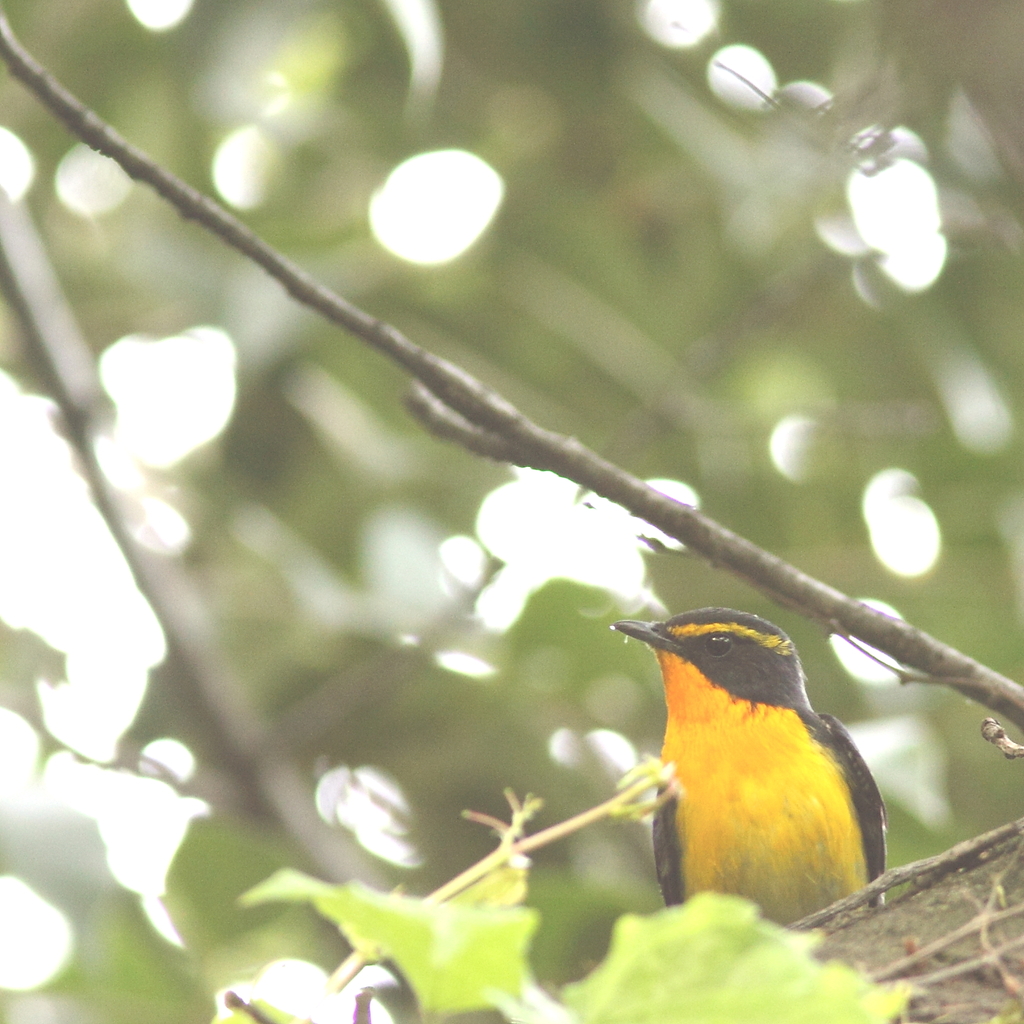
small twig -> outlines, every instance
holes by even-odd
[[[376,991],[372,988],[363,988],[355,997],[355,1005],[353,1015],[353,1024],[371,1024],[371,1020],[370,1007]]]
[[[532,835],[507,842],[508,835],[517,835],[537,806],[536,801],[529,798],[521,805],[506,791],[513,810],[513,823],[497,823],[504,832],[499,846],[485,857],[425,897],[424,903],[438,904],[449,900],[492,872],[518,857],[561,839],[597,821],[637,809],[647,812],[656,808],[656,803],[637,807],[637,801],[652,787],[665,787],[659,801],[671,798],[676,784],[672,767],[655,763],[641,765],[626,775],[617,794],[608,800],[573,817]],[[340,992],[367,963],[366,956],[354,950],[331,975],[326,985],[326,993]]]
[[[982,934],[993,924],[1024,914],[1024,902],[993,914],[990,909],[984,910],[963,925],[930,943],[872,973],[870,978],[876,982],[892,980],[904,975],[913,967],[975,933]]]
[[[1019,819],[972,839],[961,842],[941,854],[891,869],[858,891],[794,923],[791,927],[797,930],[807,930],[819,927],[840,915],[859,908],[870,902],[876,897],[900,885],[919,880],[929,876],[940,877],[953,871],[989,849],[1014,836],[1024,834],[1024,819]]]
[[[1003,944],[991,952],[935,971],[929,974],[914,977],[914,982],[916,986],[924,987],[946,981],[956,977],[971,973],[983,967],[995,965],[1007,953],[1024,945],[1024,934]]]
[[[662,767],[659,779],[655,780],[649,771],[637,781],[633,781],[612,798],[575,816],[534,834],[510,843],[503,843],[491,853],[427,896],[424,902],[441,903],[465,889],[517,855],[523,855],[562,839],[575,832],[602,819],[615,816],[639,799],[643,794],[656,785],[668,785],[672,780]]]
[[[1004,755],[1008,759],[1014,759],[1024,757],[1024,746],[1013,741],[1008,737],[1004,728],[996,719],[990,717],[984,719],[981,725],[981,735],[988,742],[996,746]]]
[[[414,381],[404,400],[406,408],[422,426],[437,438],[454,442],[474,453],[495,461],[516,463],[518,453],[513,445],[499,435],[476,426],[434,395],[432,391],[419,381]]]

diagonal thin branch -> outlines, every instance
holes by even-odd
[[[92,147],[116,160],[130,176],[151,186],[184,216],[197,222],[263,268],[294,297],[403,367],[431,393],[440,405],[420,420],[449,439],[457,439],[475,452],[490,448],[486,454],[523,466],[551,470],[616,503],[675,538],[715,566],[729,571],[772,599],[822,623],[829,630],[840,629],[889,654],[898,661],[948,685],[1024,728],[1024,687],[904,622],[889,618],[795,568],[699,512],[661,494],[571,438],[543,429],[466,371],[415,344],[397,330],[336,295],[266,243],[231,214],[132,146],[66,89],[21,46],[0,9],[0,59],[72,133]],[[438,414],[439,406],[446,406],[455,416]]]

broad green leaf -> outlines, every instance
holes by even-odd
[[[518,996],[528,978],[527,949],[539,919],[535,910],[520,907],[498,908],[449,903],[435,905],[410,897],[377,893],[355,882],[335,887],[291,870],[280,871],[244,896],[249,904],[275,899],[311,902],[323,916],[338,924],[348,940],[359,950],[375,950],[377,956],[393,958],[412,984],[424,1011],[449,1013],[494,1006],[493,992]]]
[[[618,920],[607,959],[585,980],[565,988],[564,1000],[584,1024],[820,1024],[874,1024],[888,1019],[902,1007],[905,995],[872,987],[852,969],[839,963],[820,964],[809,955],[815,937],[787,931],[758,917],[756,906],[738,898],[707,893],[697,895],[681,907],[668,908],[646,918],[628,914]]]
[[[329,897],[338,887],[292,868],[282,868],[265,880],[244,893],[239,899],[244,906],[253,906],[274,901],[313,902],[322,897]]]

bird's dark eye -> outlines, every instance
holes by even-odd
[[[728,654],[731,649],[733,643],[733,639],[729,634],[721,633],[710,633],[705,640],[705,646],[708,653],[713,657],[722,657]]]

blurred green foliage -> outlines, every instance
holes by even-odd
[[[1024,34],[998,25],[1006,5],[902,0],[723,0],[719,37],[691,50],[668,51],[643,34],[632,0],[510,0],[501,4],[439,2],[446,57],[436,92],[410,96],[408,54],[385,6],[370,0],[202,0],[179,27],[162,35],[141,29],[118,0],[11,0],[5,6],[18,35],[43,63],[127,137],[206,192],[216,145],[235,127],[258,122],[278,148],[265,202],[243,215],[255,230],[341,293],[499,389],[543,425],[573,434],[638,475],[686,480],[711,516],[843,591],[890,601],[911,622],[1013,677],[1024,668],[1024,505],[1020,429],[989,454],[962,444],[937,369],[951,351],[980,363],[1018,423],[1024,403],[1024,300],[1016,107]],[[411,611],[399,566],[451,534],[472,534],[479,504],[510,472],[426,437],[402,409],[403,375],[360,344],[291,305],[276,285],[138,187],[115,212],[88,221],[55,198],[53,172],[74,141],[13,80],[0,76],[0,122],[27,142],[38,167],[27,201],[95,354],[126,333],[171,334],[200,323],[221,325],[238,345],[240,395],[226,434],[155,481],[190,521],[194,539],[181,560],[205,599],[209,624],[274,746],[300,771],[311,803],[317,777],[339,765],[375,767],[402,787],[420,866],[406,870],[364,854],[377,884],[426,893],[491,848],[488,831],[458,818],[463,808],[503,815],[503,787],[544,797],[543,826],[607,796],[614,776],[585,743],[572,765],[549,756],[553,733],[617,729],[643,751],[658,752],[664,711],[653,658],[606,631],[625,612],[605,592],[559,580],[543,588],[504,635],[480,631],[466,592]],[[299,907],[239,909],[236,897],[280,865],[312,866],[296,838],[246,807],[211,773],[212,819],[193,824],[171,872],[167,901],[187,948],[165,947],[116,885],[88,891],[89,914],[78,914],[72,866],[61,904],[79,927],[76,959],[50,995],[8,996],[8,1020],[24,1021],[44,1002],[49,1020],[95,1019],[205,1020],[214,991],[281,955],[305,956],[330,970],[346,952],[337,935]],[[844,674],[817,628],[691,557],[649,555],[652,588],[670,611],[720,604],[764,614],[791,632],[805,662],[813,704],[850,722],[915,714],[939,739],[934,785],[949,796],[951,818],[931,826],[891,799],[890,863],[917,858],[1022,813],[1018,770],[977,738],[982,710],[937,687],[866,688]],[[854,131],[906,123],[927,143],[951,253],[939,282],[916,296],[874,278],[866,303],[852,285],[853,262],[821,244],[814,218],[843,211]],[[576,980],[603,955],[615,915],[658,905],[645,830],[625,824],[591,829],[537,855],[530,902],[543,912],[532,966],[540,982]],[[504,177],[507,197],[494,225],[463,258],[433,269],[403,264],[372,240],[365,215],[371,194],[403,157],[453,145],[478,153]],[[919,579],[897,578],[874,558],[859,506],[866,481],[889,465],[913,472],[942,529],[943,552],[936,569]],[[737,41],[760,48],[783,80],[817,78],[836,93],[831,112],[736,113],[708,92],[705,65],[716,46]],[[127,743],[173,735],[199,753],[198,780],[210,771],[209,731],[177,698],[173,665],[157,670]],[[30,633],[0,630],[2,702],[23,709],[56,657]],[[769,459],[768,438],[783,415],[813,416],[819,426],[802,481],[784,479]],[[952,107],[965,93],[1005,172],[971,174],[949,143]],[[30,389],[37,388],[10,310],[0,309],[1,366]],[[434,653],[469,650],[498,668],[484,679],[439,668]],[[335,417],[367,423],[356,444],[339,443],[328,427]],[[269,113],[281,77],[293,88],[292,104]],[[5,872],[27,862],[0,836]]]

